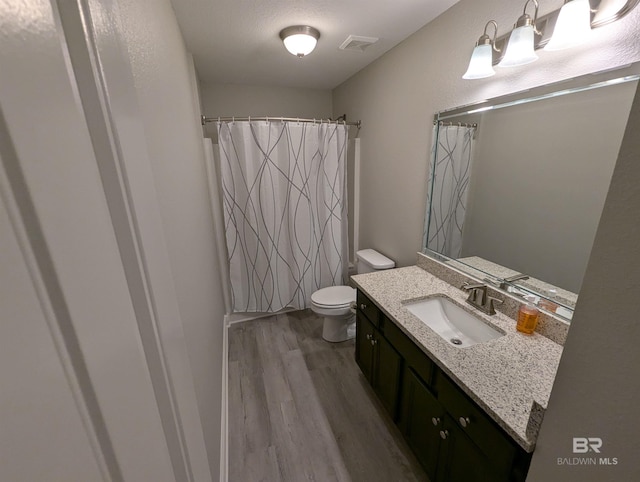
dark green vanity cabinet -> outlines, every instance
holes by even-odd
[[[391,321],[383,315],[365,295],[358,291],[358,304],[356,346],[356,361],[387,409],[432,482],[519,482],[525,480],[531,456],[521,448],[445,374],[436,366],[432,360]]]
[[[384,321],[377,309],[364,295],[358,295],[358,307],[355,350],[357,363],[391,417],[396,420],[398,405],[398,398],[401,376],[402,358],[389,342],[382,335],[380,330]],[[368,310],[369,306],[373,307],[373,310]]]

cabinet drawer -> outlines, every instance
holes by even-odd
[[[481,409],[458,388],[456,384],[445,375],[439,371],[436,378],[436,387],[438,394],[438,399],[460,428],[493,463],[495,468],[502,473],[510,471],[517,451],[510,439]]]
[[[374,325],[377,329],[379,326],[379,322],[380,312],[376,305],[365,295],[360,291],[358,289],[357,296],[357,310],[365,315]]]
[[[383,315],[381,315],[380,322],[380,330],[388,340],[403,357],[406,363],[422,380],[428,387],[431,387],[434,370],[434,363],[396,324]]]

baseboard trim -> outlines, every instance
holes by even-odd
[[[229,323],[226,315],[223,324],[222,377],[222,389],[221,412],[221,432],[220,455],[220,482],[228,482],[228,475],[229,471],[228,464],[228,365],[229,343],[229,337],[228,335]]]
[[[291,312],[297,310],[294,308],[286,308],[274,313],[265,313],[255,312],[237,313],[229,314],[225,316],[225,325],[228,326],[235,324],[254,320],[278,315],[279,314]]]

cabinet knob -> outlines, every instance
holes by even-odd
[[[440,431],[440,436],[443,440],[447,438],[449,434],[447,430],[443,430],[445,431]]]
[[[460,425],[464,428],[466,428],[470,423],[470,419],[467,417],[460,417],[459,420]]]
[[[360,303],[360,308],[361,310],[365,310],[367,307],[367,305],[363,303],[361,305]]]
[[[373,339],[371,339],[371,345],[374,346],[377,344],[377,340]]]
[[[368,340],[372,340],[372,334],[366,334],[366,339]]]
[[[437,417],[433,417],[432,420],[433,425],[436,426],[440,423],[441,419]]]

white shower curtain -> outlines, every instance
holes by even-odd
[[[465,221],[467,196],[471,173],[472,147],[475,127],[457,126],[434,126],[433,138],[434,142],[434,150],[430,172],[428,197],[430,204],[427,214],[425,244],[427,248],[452,258],[459,258],[462,250],[464,219]]]
[[[346,282],[348,262],[346,172],[347,129],[345,125],[270,121],[218,122],[226,239],[229,258],[233,312],[275,312],[286,307],[301,309],[310,306],[310,296],[317,289]]]

